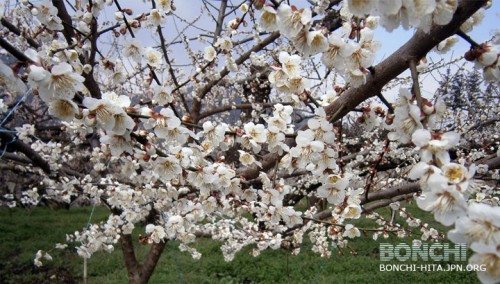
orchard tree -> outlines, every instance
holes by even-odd
[[[3,192],[2,206],[31,206],[52,201],[69,203],[85,195],[94,205],[105,205],[111,210],[108,220],[67,236],[67,244],[57,244],[57,249],[73,245],[81,257],[89,258],[98,251],[111,251],[120,244],[130,283],[147,283],[168,241],[179,240],[179,248],[197,259],[202,256],[192,245],[200,236],[222,241],[221,251],[228,262],[244,247],[250,246],[255,257],[263,250],[285,248],[298,255],[305,237],[313,243],[312,251],[329,258],[334,247],[346,247],[349,239],[358,238],[362,233],[375,239],[391,234],[404,237],[417,227],[422,241],[436,241],[444,236],[408,213],[399,201],[414,200],[418,206],[450,229],[446,236],[455,243],[467,243],[474,252],[468,262],[487,267],[477,275],[484,284],[500,282],[500,215],[498,188],[500,162],[498,84],[500,72],[498,29],[489,41],[477,43],[467,34],[480,22],[491,2],[484,0],[325,0],[307,1],[243,0],[238,1],[106,0],[26,0],[4,2],[0,40],[5,63],[0,64],[2,91],[0,102],[2,172],[17,171],[29,182],[22,192]],[[401,27],[415,34],[382,62],[375,62],[381,43],[374,38],[374,29],[392,31]],[[455,63],[431,63],[459,41],[466,41],[471,48]],[[423,96],[426,75],[436,75],[448,68],[450,72],[432,96]],[[374,209],[386,206],[402,218],[400,223],[386,219]],[[133,249],[140,242],[152,246],[144,261],[138,260]],[[475,72],[474,78],[453,76],[454,64]],[[355,221],[361,218],[376,220],[374,228],[356,228]],[[35,259],[36,266],[51,255],[40,250]],[[305,198],[310,202],[304,211],[294,205]],[[146,229],[139,241],[132,237],[132,231]]]

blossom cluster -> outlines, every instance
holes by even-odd
[[[478,272],[479,279],[484,283],[497,283],[500,279],[497,272],[500,265],[500,224],[498,220],[500,210],[498,206],[493,206],[485,202],[470,199],[470,195],[477,194],[477,188],[473,179],[476,169],[474,164],[467,167],[466,165],[452,162],[448,151],[459,143],[459,134],[452,132],[431,132],[424,128],[413,131],[411,140],[420,152],[420,162],[413,167],[409,174],[410,178],[419,180],[422,190],[422,194],[416,200],[419,207],[424,210],[432,212],[436,220],[446,226],[455,225],[455,228],[448,233],[448,238],[457,243],[468,243],[475,254],[469,259],[469,263],[477,265],[485,265],[487,270]]]

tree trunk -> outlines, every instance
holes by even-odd
[[[147,281],[142,281],[141,272],[140,266],[137,261],[134,250],[134,246],[131,235],[121,234],[120,239],[121,246],[126,268],[128,272],[129,283],[134,284],[140,284],[147,283]]]
[[[130,284],[147,284],[154,270],[165,247],[166,243],[164,240],[159,243],[153,243],[149,252],[143,265],[139,264],[136,258],[134,250],[134,244],[131,235],[125,235],[121,234],[120,240],[126,268],[127,268],[129,281]]]

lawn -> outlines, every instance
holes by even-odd
[[[380,260],[378,251],[380,242],[411,243],[410,239],[401,240],[392,237],[387,240],[373,241],[369,238],[363,237],[349,243],[357,250],[357,255],[353,255],[347,250],[334,250],[332,258],[323,259],[310,252],[311,245],[306,243],[298,256],[293,256],[285,250],[266,251],[256,258],[249,255],[249,249],[242,250],[232,262],[225,262],[217,242],[207,239],[200,239],[196,247],[204,256],[199,260],[194,260],[188,255],[179,251],[176,242],[169,242],[149,283],[368,283],[429,283],[479,283],[474,272],[387,272],[379,271]],[[38,249],[51,250],[55,243],[63,242],[66,234],[85,227],[91,214],[92,208],[77,208],[55,211],[45,208],[35,208],[29,211],[24,209],[16,209],[9,211],[4,208],[0,210],[0,283],[82,283],[83,267],[83,260],[71,251],[52,250],[53,261],[44,261],[45,266],[37,269],[33,264],[33,258]],[[88,261],[89,283],[127,283],[127,276],[119,246],[113,254],[98,253]],[[107,215],[106,208],[97,208],[91,218],[93,222],[105,220]],[[149,250],[148,245],[138,245],[139,258]],[[364,220],[362,226],[371,225]],[[415,262],[436,264],[439,262]],[[467,264],[453,261],[452,264]],[[400,264],[394,261],[389,264]],[[447,262],[441,262],[445,267]]]

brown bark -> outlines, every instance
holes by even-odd
[[[152,245],[145,262],[144,263],[141,270],[142,279],[147,283],[153,272],[165,247],[166,243],[166,241],[162,241],[159,243],[155,243]]]
[[[36,152],[28,145],[23,142],[12,135],[5,132],[0,132],[0,140],[7,145],[7,150],[11,152],[18,151],[26,155],[33,163],[35,165],[41,168],[45,173],[50,174],[51,172],[50,166],[47,161],[46,161]]]
[[[133,284],[147,283],[141,281],[140,266],[136,258],[134,248],[133,240],[131,235],[121,234],[120,239],[121,246],[125,264],[128,273],[129,283]]]
[[[126,235],[122,234],[120,237],[120,241],[125,264],[128,273],[129,283],[134,284],[147,284],[154,270],[165,247],[166,243],[164,240],[159,243],[152,244],[149,252],[143,265],[139,263],[136,257],[134,249],[134,243],[131,235]]]

